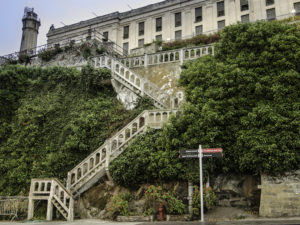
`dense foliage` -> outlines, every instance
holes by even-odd
[[[168,214],[183,214],[186,212],[186,208],[182,201],[183,200],[178,199],[176,195],[176,194],[169,190],[164,190],[161,186],[149,185],[145,191],[144,196],[147,202],[148,207],[146,207],[147,212],[155,211],[155,206],[158,206],[158,203],[163,203],[164,207],[165,207]]]
[[[162,50],[165,51],[181,48],[188,47],[188,46],[203,45],[213,44],[219,41],[220,39],[220,32],[218,32],[216,33],[207,35],[203,34],[187,39],[182,40],[178,40],[170,42],[162,43]]]
[[[110,205],[107,209],[109,213],[110,218],[115,219],[118,215],[125,216],[129,216],[130,214],[129,203],[133,200],[133,196],[130,192],[126,191],[125,192],[121,192],[117,194],[112,197]]]
[[[10,65],[0,68],[0,173],[2,177],[0,181],[0,195],[13,195],[24,194],[28,191],[30,179],[42,177],[57,177],[65,180],[67,172],[92,151],[102,144],[116,129],[120,129],[138,114],[141,110],[140,108],[130,112],[125,110],[121,104],[116,100],[114,92],[110,83],[110,72],[106,70],[96,70],[88,66],[83,68],[81,72],[75,69],[56,67],[44,69]]]
[[[203,190],[203,197],[204,207],[206,210],[210,210],[214,208],[216,206],[217,202],[217,198],[215,194],[212,189],[213,188],[208,187],[204,187]],[[200,190],[198,186],[194,186],[194,190],[192,198],[192,202],[193,212],[194,215],[201,215],[201,203],[200,194]]]
[[[207,147],[223,147],[225,152],[223,171],[229,170],[247,173],[276,173],[299,168],[300,156],[300,91],[300,33],[294,25],[289,25],[277,22],[259,22],[252,24],[242,24],[226,27],[222,33],[222,37],[216,47],[216,57],[206,57],[189,64],[181,75],[180,82],[185,88],[186,97],[188,102],[182,117],[173,123],[177,130],[181,130],[180,135],[175,139],[188,147],[195,147],[200,143]]]
[[[178,158],[177,152],[167,151],[165,147],[164,135],[162,131],[150,130],[144,134],[138,136],[130,145],[123,154],[111,163],[109,168],[111,175],[116,183],[127,187],[138,187],[139,184],[146,183],[157,180],[168,180],[177,179],[178,172],[182,167],[182,166]]]
[[[251,24],[239,24],[226,27],[222,32],[221,38],[216,47],[216,56],[207,56],[185,65],[179,83],[184,87],[187,101],[179,118],[173,117],[170,124],[161,131],[152,131],[138,137],[118,159],[112,163],[110,170],[115,181],[119,184],[130,187],[147,181],[165,181],[175,179],[191,180],[198,181],[198,160],[178,160],[178,150],[183,148],[192,149],[197,149],[200,143],[205,147],[223,147],[225,156],[221,159],[211,159],[205,158],[204,163],[205,172],[210,174],[223,172],[252,173],[256,174],[263,173],[273,174],[300,168],[300,40],[300,33],[296,26],[277,22],[259,22]]]

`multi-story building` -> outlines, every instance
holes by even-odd
[[[259,20],[267,20],[282,19],[300,14],[300,0],[165,0],[165,1],[121,13],[117,12],[101,16],[74,24],[55,29],[52,27],[47,34],[48,40],[48,44],[58,43],[90,37],[91,30],[95,30],[103,35],[104,39],[108,39],[124,49],[129,50],[144,46],[144,44],[150,43],[156,40],[161,40],[168,41],[188,38],[196,35],[203,34],[213,33],[225,27],[225,26],[239,22],[251,22]]]

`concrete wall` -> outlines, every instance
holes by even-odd
[[[178,86],[178,82],[177,82],[180,76],[181,70],[180,63],[168,63],[164,64],[156,65],[146,67],[134,68],[130,68],[141,76],[149,80],[153,83],[155,84],[163,90],[169,92],[167,93],[173,97],[177,97],[179,102],[178,103],[182,102],[184,99],[184,93],[183,88]]]
[[[35,48],[37,47],[37,40],[40,23],[37,19],[33,18],[24,18],[23,21],[23,29],[21,43],[20,51],[22,51]]]
[[[259,209],[260,216],[269,217],[295,216],[300,216],[300,170],[295,172],[289,173],[279,177],[272,177],[264,175],[261,176],[261,196],[260,211]]]
[[[109,32],[109,39],[122,47],[124,43],[129,43],[129,50],[137,48],[139,39],[144,39],[144,43],[150,43],[155,39],[157,35],[162,35],[163,40],[167,41],[175,39],[175,31],[182,30],[182,38],[188,38],[194,36],[197,26],[203,25],[203,33],[210,33],[218,31],[218,21],[225,21],[226,26],[241,21],[241,16],[245,15],[249,15],[250,21],[262,20],[267,18],[266,9],[275,8],[277,18],[280,19],[287,17],[292,16],[291,12],[295,2],[300,2],[300,0],[275,0],[273,5],[266,6],[266,0],[248,0],[250,9],[241,11],[240,0],[224,0],[225,10],[225,15],[217,17],[217,3],[221,0],[168,0],[122,13],[117,12],[95,18],[53,30],[48,32],[48,43],[58,42],[64,38],[75,39],[79,35],[86,35],[89,28],[95,28],[99,33]],[[195,8],[202,7],[202,21],[195,22]],[[182,25],[175,28],[175,13],[182,13]],[[162,31],[156,32],[156,18],[162,17]],[[138,27],[140,22],[145,22],[144,35],[138,35]],[[124,26],[129,26],[129,38],[123,38],[123,30]]]

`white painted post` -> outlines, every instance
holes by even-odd
[[[51,200],[52,200],[54,193],[54,187],[55,189],[54,185],[55,187],[54,183],[55,183],[53,179],[51,183],[50,193],[48,198],[47,211],[46,220],[51,221],[53,218],[53,205]]]
[[[180,64],[183,65],[184,61],[184,49],[181,49],[180,52]]]
[[[33,218],[34,212],[34,200],[32,199],[33,195],[33,193],[32,193],[34,190],[34,183],[31,179],[30,193],[29,194],[28,208],[28,212],[27,219],[29,220]]]
[[[189,214],[192,214],[193,213],[192,208],[193,210],[192,204],[193,188],[193,184],[190,180],[188,183],[188,208]]]
[[[68,217],[68,221],[73,221],[74,219],[74,200],[72,196],[70,196],[69,208]]]
[[[34,201],[31,196],[29,196],[28,207],[28,214],[27,219],[30,220],[33,218],[34,212]]]
[[[204,222],[204,207],[203,202],[204,204],[203,197],[203,181],[202,164],[202,156],[203,158],[202,151],[202,147],[203,146],[199,145],[199,149],[198,151],[199,157],[198,155],[199,159],[199,165],[200,181],[200,196],[201,212],[201,222]]]
[[[46,219],[47,221],[51,221],[53,218],[53,205],[50,198],[48,199],[47,210],[47,214]]]
[[[142,79],[140,82],[140,84],[141,96],[144,96],[144,83]]]
[[[67,177],[67,181],[66,186],[67,190],[70,190],[71,184],[71,174],[72,173],[68,172]]]
[[[144,67],[147,67],[148,65],[148,55],[146,53],[144,56]]]

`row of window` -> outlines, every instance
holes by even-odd
[[[217,15],[218,17],[225,16],[225,6],[224,1],[220,1],[218,2],[217,3]],[[200,22],[203,20],[203,16],[202,7],[198,7],[196,8],[195,9],[195,22]],[[175,27],[179,27],[182,26],[182,12],[174,13]],[[145,32],[145,22],[140,22],[138,25],[138,34],[139,36],[143,36]],[[240,0],[240,3],[241,11],[249,10],[249,4],[248,0]],[[162,17],[158,17],[160,18],[156,18],[156,32],[158,32],[162,31]],[[123,38],[128,40],[129,36],[129,26],[124,26],[123,31]],[[265,0],[266,6],[268,6],[274,4],[274,0]],[[241,21],[250,21],[244,16]],[[272,10],[268,13],[273,16],[273,11]]]
[[[225,16],[225,12],[224,1],[218,1],[217,4],[217,17]],[[276,19],[276,13],[275,8],[271,8],[266,10],[267,20],[272,20]],[[200,22],[203,20],[202,13],[202,7],[197,7],[199,8],[195,8],[195,22]],[[179,12],[174,14],[175,18],[175,27],[179,27],[182,26],[182,16],[181,12]],[[142,37],[145,33],[145,22],[140,22],[138,25],[138,35]],[[249,4],[248,0],[240,0],[240,6],[241,11],[249,10]],[[156,18],[156,32],[162,31],[162,17],[158,17],[160,18]],[[129,38],[129,26],[124,26],[123,35],[124,40]],[[200,25],[195,27],[195,34],[198,35],[203,33],[203,27],[204,26]],[[300,15],[300,2],[296,2],[298,3],[294,3],[294,8],[296,11],[296,15]],[[241,22],[250,22],[249,15],[250,14],[246,14],[241,16]],[[218,30],[222,30],[225,26],[225,20],[219,20],[218,23]],[[175,39],[178,40],[182,38],[182,31],[178,29],[175,33]],[[276,0],[265,0],[266,7],[274,4]],[[144,45],[144,38],[138,40],[138,46],[141,47]],[[129,45],[127,41],[122,47],[127,51]],[[108,32],[103,32],[104,39],[108,39]],[[162,35],[156,35],[156,40],[162,40]]]

